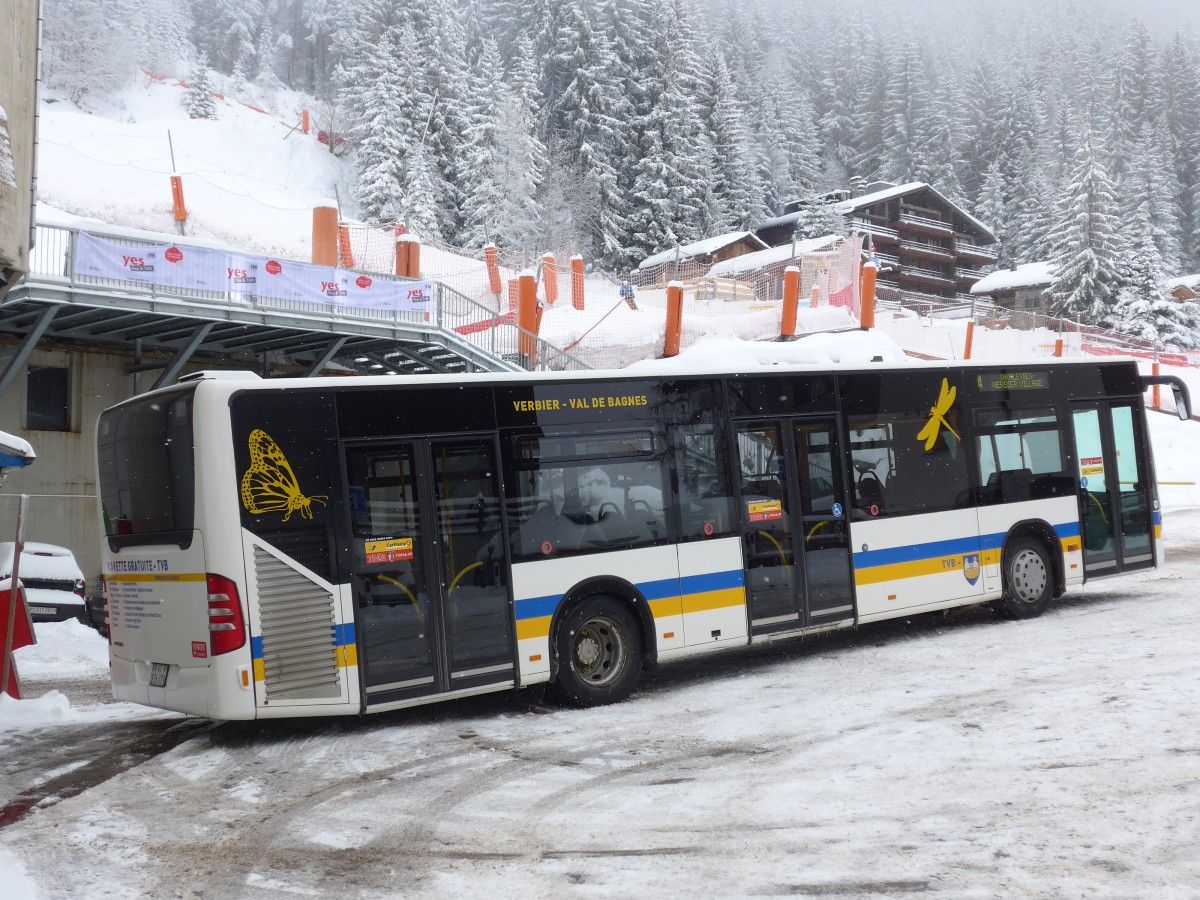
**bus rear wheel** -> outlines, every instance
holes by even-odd
[[[993,605],[1002,617],[1012,619],[1027,619],[1039,616],[1045,611],[1052,597],[1054,588],[1054,571],[1044,546],[1038,541],[1028,538],[1018,538],[1005,548],[1003,556],[1003,597]]]
[[[629,696],[635,686],[643,666],[643,656],[640,630],[630,611],[621,603],[610,597],[593,597],[582,602],[568,613],[558,629],[555,640],[559,666],[553,692],[562,701],[575,707],[588,707],[617,702]]]

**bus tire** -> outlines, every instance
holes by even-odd
[[[643,666],[642,636],[636,621],[627,607],[611,597],[598,596],[587,599],[570,610],[559,625],[555,638],[558,663],[557,679],[553,685],[553,692],[560,701],[572,706],[583,708],[618,702],[628,697],[635,687]]]
[[[1044,546],[1039,541],[1026,537],[1013,539],[1004,549],[1002,566],[1003,584],[1003,597],[993,605],[996,610],[1002,617],[1010,619],[1028,619],[1038,617],[1044,612],[1053,596],[1055,581],[1054,569]]]

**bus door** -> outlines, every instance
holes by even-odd
[[[514,681],[511,612],[500,515],[499,473],[493,437],[449,440],[428,440],[348,446],[345,450],[359,653],[367,707],[417,696],[450,692]]]
[[[741,524],[746,570],[746,587],[753,633],[769,633],[853,617],[849,543],[841,462],[835,420],[828,416],[739,424],[737,442],[741,487]]]
[[[1086,577],[1097,577],[1153,565],[1152,531],[1154,518],[1148,480],[1149,476],[1141,419],[1135,401],[1114,401],[1073,403],[1073,419],[1078,475],[1081,535]]]

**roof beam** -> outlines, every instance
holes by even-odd
[[[156,389],[170,383],[178,375],[182,368],[203,342],[216,323],[209,322],[202,325],[196,329],[191,338],[176,354],[165,367],[163,372],[155,382],[151,389]]]
[[[332,360],[347,341],[347,337],[343,336],[335,339],[328,344],[314,360],[305,373],[305,377],[311,377],[319,374],[328,363]]]
[[[0,376],[0,397],[2,397],[15,379],[17,374],[21,371],[35,347],[50,325],[52,320],[61,307],[55,305],[44,307],[14,354],[10,357],[8,365]]]

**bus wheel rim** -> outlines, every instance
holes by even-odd
[[[627,639],[622,630],[614,620],[604,616],[597,616],[588,620],[579,627],[573,641],[572,654],[575,671],[589,684],[598,687],[606,686],[616,680],[624,669],[628,655]]]
[[[1011,583],[1013,594],[1022,603],[1032,603],[1037,601],[1044,595],[1048,582],[1048,573],[1045,563],[1040,554],[1031,549],[1023,549],[1013,558]]]

